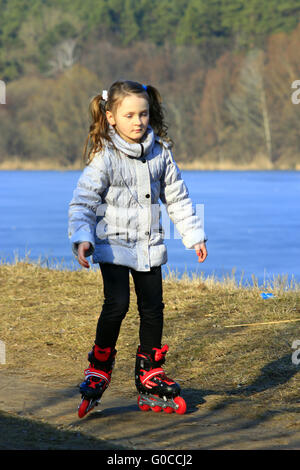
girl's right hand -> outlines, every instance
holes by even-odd
[[[89,264],[85,256],[85,252],[89,249],[91,245],[90,242],[81,242],[78,247],[78,261],[80,265],[86,268],[89,268]]]
[[[195,250],[198,257],[198,262],[202,263],[203,262],[204,262],[207,257],[207,251],[206,247],[205,242],[201,242],[203,243],[198,243],[194,245]]]

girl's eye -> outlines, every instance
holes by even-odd
[[[141,114],[144,116],[147,116],[148,114],[149,113],[145,112]],[[131,118],[133,116],[131,115],[126,115],[127,118]]]

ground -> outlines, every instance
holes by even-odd
[[[212,394],[202,395],[201,391],[183,390],[182,395],[188,403],[188,409],[185,415],[148,412],[143,412],[138,409],[134,391],[127,394],[118,389],[117,385],[113,385],[106,391],[101,404],[81,420],[77,415],[77,408],[79,401],[78,385],[41,382],[22,376],[13,376],[4,371],[0,371],[1,382],[0,405],[4,412],[0,412],[0,449],[102,449],[145,449],[176,450],[211,449],[300,449],[300,426],[299,407],[277,413],[264,411],[263,416],[250,418],[243,416],[240,412],[239,402],[234,400],[229,403],[225,396]],[[243,406],[251,406],[251,401],[248,403],[243,400]]]
[[[138,343],[138,315],[133,284],[131,279],[131,305],[123,322],[117,345],[118,353],[110,387],[105,393],[99,407],[82,419],[78,419],[77,410],[80,399],[78,386],[83,378],[83,371],[87,364],[87,354],[93,343],[96,325],[103,299],[103,288],[100,272],[71,271],[46,268],[28,263],[18,262],[14,265],[0,264],[0,302],[1,308],[0,339],[6,350],[5,364],[0,364],[0,449],[137,449],[184,450],[205,449],[300,449],[299,384],[300,363],[293,360],[300,336],[300,285],[287,285],[285,279],[274,280],[273,285],[264,286],[263,292],[271,292],[274,296],[266,300],[261,296],[261,289],[253,278],[253,286],[244,289],[232,278],[220,282],[209,278],[182,279],[164,278],[165,318],[163,340],[170,347],[164,367],[168,376],[179,382],[188,412],[184,415],[139,411],[134,381],[135,354]]]

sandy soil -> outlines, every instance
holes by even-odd
[[[202,449],[300,449],[300,424],[299,407],[278,413],[266,411],[259,419],[246,417],[241,414],[239,403],[225,401],[224,396],[213,394],[203,396],[199,390],[183,390],[182,395],[189,404],[186,415],[146,412],[139,411],[136,400],[137,396],[134,392],[127,394],[118,391],[117,384],[112,384],[102,397],[102,403],[83,419],[78,418],[77,409],[80,398],[77,384],[68,384],[39,382],[34,378],[25,375],[21,377],[11,375],[5,370],[0,371],[0,449],[137,449],[183,450]],[[243,406],[248,406],[244,399]]]

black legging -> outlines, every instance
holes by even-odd
[[[164,309],[162,282],[161,266],[156,267],[152,267],[150,271],[145,272],[137,271],[126,266],[116,265],[109,263],[99,263],[103,278],[104,292],[104,302],[97,326],[95,343],[102,348],[111,347],[115,347],[119,334],[122,321],[128,312],[130,299],[129,271],[131,272],[134,282],[135,290],[137,297],[137,304],[140,317],[140,325],[139,334],[141,347],[144,352],[151,352],[152,348],[160,348],[161,344],[163,325],[163,307]]]

